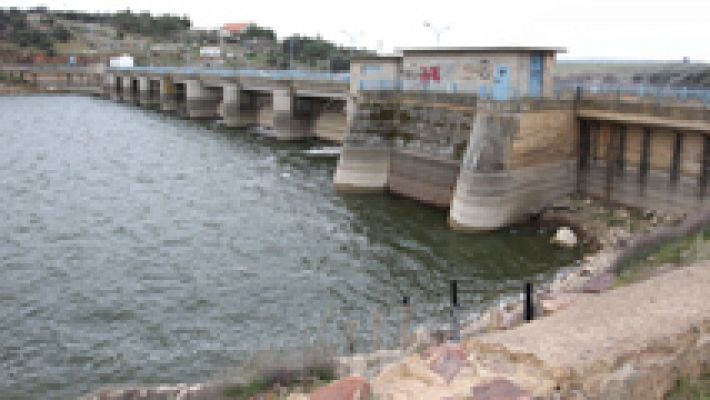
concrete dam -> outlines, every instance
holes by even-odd
[[[296,71],[247,71],[148,67],[91,69],[76,67],[45,69],[28,66],[5,66],[1,68],[38,87],[87,92],[193,118],[219,119],[228,127],[258,126],[263,133],[284,140],[315,138],[343,144],[333,182],[337,191],[388,191],[448,210],[451,228],[468,231],[493,230],[528,219],[561,197],[578,191],[630,206],[672,211],[698,209],[708,205],[706,193],[710,171],[710,115],[708,91],[673,90],[640,86],[608,88],[554,85],[554,69],[559,48],[457,48],[405,49],[399,56],[369,57],[353,60],[349,74]]]

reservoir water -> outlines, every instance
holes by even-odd
[[[109,383],[197,382],[239,363],[257,350],[299,348],[315,331],[335,342],[341,341],[347,320],[359,320],[358,345],[366,351],[373,309],[384,314],[383,343],[394,347],[398,330],[399,304],[405,295],[412,299],[415,323],[438,321],[447,305],[449,278],[460,277],[463,308],[473,311],[505,295],[516,295],[526,280],[543,281],[578,257],[577,250],[560,250],[548,244],[550,233],[526,228],[469,236],[449,230],[445,212],[385,194],[351,195],[335,194],[330,184],[337,160],[310,157],[305,153],[314,143],[283,143],[243,131],[230,131],[127,105],[83,96],[0,96],[0,399],[70,399]]]

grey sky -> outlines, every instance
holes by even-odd
[[[128,0],[53,0],[12,2],[0,0],[0,5],[24,7],[43,5],[51,8],[102,11],[130,8],[136,11],[145,10],[189,15],[197,27],[217,27],[226,22],[252,21],[273,28],[282,36],[297,33],[321,36],[348,45],[351,39],[342,30],[355,34],[363,32],[356,40],[357,46],[390,51],[395,47],[435,45],[434,33],[423,26],[423,20],[430,20],[434,26],[451,26],[441,37],[441,46],[543,45],[568,47],[567,58],[681,59],[684,55],[696,60],[710,60],[710,0],[502,0],[496,1],[412,0],[402,1],[372,0],[356,0],[349,2],[329,0],[187,1],[163,0],[148,1]]]

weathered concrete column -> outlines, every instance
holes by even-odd
[[[107,99],[111,98],[113,93],[115,93],[115,74],[107,73],[102,76],[101,80],[102,92],[102,97]]]
[[[187,116],[190,118],[214,118],[218,117],[218,107],[221,100],[221,92],[220,88],[207,87],[203,85],[201,81],[193,79],[185,81],[186,87],[186,98]]]
[[[224,125],[228,127],[241,128],[256,122],[255,117],[254,108],[245,109],[249,107],[248,95],[242,91],[239,83],[233,82],[223,84],[222,105],[222,120]]]
[[[165,111],[177,111],[177,101],[175,85],[171,77],[162,77],[160,80],[160,95],[159,93],[160,101],[160,110]]]
[[[123,75],[121,81],[122,79],[122,101],[127,102],[132,102],[133,100],[132,85],[132,77]]]
[[[473,231],[493,230],[525,220],[558,198],[575,191],[575,168],[572,114],[569,110],[558,110],[532,113],[498,112],[478,108],[472,131],[456,185],[450,211],[449,222],[454,229]]]
[[[139,86],[139,97],[138,101],[141,106],[148,107],[151,105],[150,90],[150,80],[147,76],[143,76],[138,78]]]
[[[293,118],[293,97],[290,88],[279,88],[273,90],[272,95],[273,119],[273,135],[280,139],[290,139],[293,134],[292,130]]]
[[[112,100],[119,101],[122,99],[123,89],[123,78],[120,76],[114,75],[111,82],[111,86],[110,99]]]

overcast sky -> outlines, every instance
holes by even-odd
[[[196,27],[217,27],[226,22],[252,21],[275,29],[281,38],[294,33],[312,35],[321,34],[324,38],[349,45],[353,36],[357,46],[388,52],[397,47],[432,46],[436,44],[434,33],[422,24],[426,20],[436,27],[449,27],[441,36],[441,46],[494,46],[498,45],[547,46],[561,46],[569,48],[565,58],[681,59],[685,55],[694,60],[710,60],[710,0],[499,0],[495,1],[455,0],[235,0],[200,1],[149,0],[25,0],[12,2],[0,0],[0,6],[27,7],[41,5],[54,9],[71,9],[95,11],[119,10],[129,8],[135,11],[147,10],[156,13],[171,13],[190,16]]]

